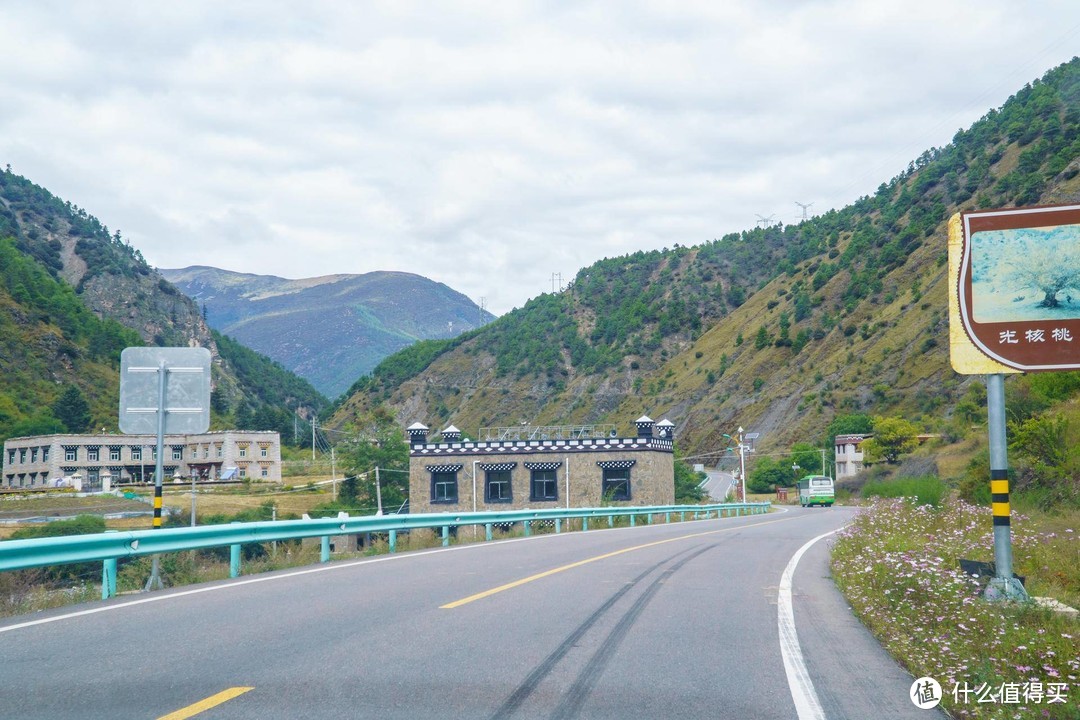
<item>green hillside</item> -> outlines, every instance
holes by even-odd
[[[247,429],[291,429],[293,411],[311,412],[326,406],[327,400],[311,386],[272,362],[235,343],[214,336],[201,317],[197,306],[148,266],[140,252],[92,216],[8,169],[0,174],[0,439],[18,435],[117,427],[119,356],[123,347],[144,345],[185,346],[194,344],[211,349],[213,357],[213,428],[233,427],[241,419],[264,425]]]
[[[903,415],[927,432],[954,434],[965,429],[955,410],[975,380],[954,374],[948,364],[946,219],[957,210],[1080,201],[1080,60],[1074,59],[1029,85],[967,129],[958,131],[949,146],[926,150],[902,172],[850,206],[793,225],[758,228],[705,243],[606,259],[581,270],[566,291],[541,296],[484,328],[451,341],[422,343],[394,355],[357,383],[336,410],[332,421],[342,425],[384,403],[406,424],[419,420],[434,428],[451,422],[468,433],[489,425],[613,422],[627,430],[639,414],[671,418],[678,426],[677,439],[683,452],[696,455],[729,444],[722,436],[741,426],[761,433],[763,449],[785,448],[795,441],[822,442],[834,417],[855,413]]]

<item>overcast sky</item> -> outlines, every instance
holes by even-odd
[[[382,270],[410,271],[443,282],[499,315],[552,288],[553,272],[565,282],[594,261],[646,249],[698,244],[755,226],[761,216],[789,224],[809,213],[845,206],[902,171],[923,149],[940,146],[1027,83],[1080,52],[1080,1],[918,0],[536,2],[194,2],[60,2],[0,0],[0,163],[91,213],[122,234],[157,268],[204,265],[291,278]]]

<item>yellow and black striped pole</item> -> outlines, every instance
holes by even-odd
[[[161,527],[161,483],[156,483],[153,487],[153,529],[156,530]]]
[[[1022,585],[1013,575],[1012,560],[1009,491],[1005,419],[1004,374],[987,375],[987,396],[990,466],[995,567],[995,576],[986,589],[986,598],[991,599],[1027,600],[1027,595]]]

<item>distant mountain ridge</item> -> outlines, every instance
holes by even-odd
[[[451,338],[490,322],[495,317],[449,286],[412,273],[383,271],[293,279],[229,271],[207,266],[194,266],[178,269],[159,269],[159,273],[202,307],[209,326],[280,363],[330,397],[340,395],[362,376],[367,374],[385,357],[420,340]]]

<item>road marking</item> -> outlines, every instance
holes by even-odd
[[[499,586],[461,599],[441,606],[440,609],[453,609],[478,600],[483,599],[543,578],[588,564],[630,552],[682,540],[714,534],[731,530],[752,527],[779,522],[789,518],[783,518],[761,522],[690,534],[621,549],[616,551],[596,556],[558,567]]]
[[[783,573],[778,592],[778,623],[781,654],[789,687],[799,720],[825,720],[824,712],[809,674],[800,647],[794,620],[792,600],[792,581],[795,570],[803,554],[818,541],[835,533],[840,529],[817,536],[806,543],[794,554]]]
[[[255,689],[252,687],[232,687],[198,702],[158,718],[158,720],[185,720]]]

